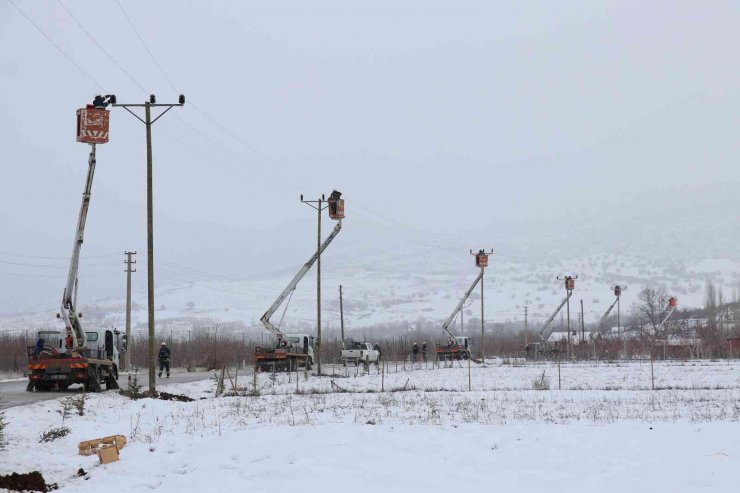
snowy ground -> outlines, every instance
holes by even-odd
[[[468,391],[468,365],[437,369],[389,364],[380,375],[374,367],[367,376],[361,370],[325,367],[334,377],[317,378],[300,372],[296,390],[296,375],[257,375],[257,395],[214,397],[214,381],[168,385],[167,391],[187,394],[197,400],[187,403],[143,399],[136,402],[111,392],[87,397],[85,416],[69,416],[65,422],[72,434],[51,443],[37,443],[41,432],[61,425],[60,401],[49,401],[7,410],[6,452],[0,452],[0,472],[40,470],[49,482],[59,482],[62,491],[97,491],[101,484],[115,485],[115,491],[215,491],[234,486],[240,491],[265,490],[347,491],[349,485],[360,491],[424,491],[471,486],[499,487],[510,491],[737,491],[737,472],[740,468],[740,363],[699,361],[656,363],[656,384],[664,390],[650,391],[650,363],[607,364],[583,363],[561,365],[561,392],[558,388],[556,364],[501,365],[500,361],[470,368],[472,391]],[[76,456],[79,441],[111,434],[125,434],[130,440],[117,463],[100,466],[96,457]],[[240,375],[238,385],[244,393],[254,393],[252,375]],[[532,382],[543,374],[550,379],[551,390],[532,390]],[[89,481],[74,476],[80,466],[89,472]]]

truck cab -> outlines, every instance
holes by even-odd
[[[285,337],[288,343],[288,347],[292,352],[305,354],[309,356],[311,362],[313,362],[314,356],[314,350],[315,340],[314,336],[307,334],[286,334]]]

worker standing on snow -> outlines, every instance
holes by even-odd
[[[417,360],[419,349],[419,347],[417,343],[415,341],[412,346],[412,363],[415,363]]]
[[[382,352],[379,343],[375,343],[373,347],[378,353],[378,357],[376,361],[376,366],[379,366],[381,360]]]
[[[170,376],[170,364],[171,352],[169,348],[167,347],[166,342],[162,342],[161,347],[158,354],[159,364],[160,365],[159,370],[158,376],[161,377],[164,369],[166,369],[166,375],[168,379]]]
[[[421,347],[422,354],[422,358],[425,363],[427,362],[427,343],[424,341],[422,344],[422,349]]]

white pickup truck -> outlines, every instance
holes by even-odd
[[[349,363],[353,363],[356,365],[363,364],[368,367],[370,363],[378,363],[380,354],[375,348],[374,350],[370,343],[364,342],[347,341],[345,345],[346,348],[341,351],[341,356],[342,362],[345,366]]]

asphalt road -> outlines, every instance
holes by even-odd
[[[67,392],[26,392],[27,380],[21,381],[0,383],[0,409],[25,405],[45,400],[61,398],[81,391],[82,386],[77,386],[71,387]],[[214,372],[173,372],[170,378],[157,378],[157,388],[166,389],[168,383],[183,383],[197,381],[211,378]],[[139,372],[139,383],[142,384],[144,389],[148,388],[148,374]],[[122,373],[119,378],[119,385],[123,388],[127,387],[128,377],[126,373]]]

